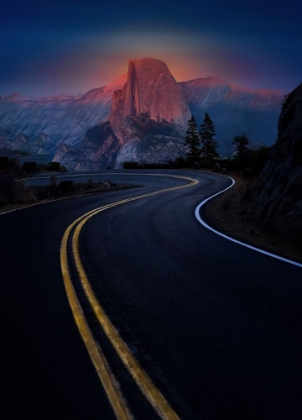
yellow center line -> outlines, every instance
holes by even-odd
[[[61,268],[65,287],[70,306],[77,326],[96,371],[108,397],[108,398],[118,420],[133,420],[133,417],[130,412],[121,392],[118,387],[115,379],[101,350],[95,341],[88,325],[71,280],[68,265],[67,248],[68,238],[73,226],[71,225],[66,231],[63,237],[61,245]]]
[[[119,205],[164,193],[196,185],[198,181],[194,179],[182,176],[170,176],[169,177],[188,180],[191,183],[180,186],[168,188],[162,190],[133,197],[126,199],[100,207],[85,214],[74,221],[65,232],[61,244],[61,266],[65,287],[72,312],[83,340],[86,346],[91,359],[95,367],[114,410],[118,420],[129,418],[125,415],[130,415],[119,390],[114,388],[114,381],[109,387],[110,378],[110,374],[103,378],[104,364],[97,345],[94,341],[79,303],[73,286],[69,271],[67,255],[67,244],[70,233],[74,226],[78,225],[75,230],[72,239],[72,245],[74,261],[84,290],[97,319],[118,355],[147,399],[161,418],[165,420],[179,420],[178,415],[174,411],[161,393],[157,388],[138,362],[109,319],[97,299],[88,280],[80,258],[79,243],[79,238],[82,228],[88,220],[97,214],[111,208]],[[153,175],[145,174],[149,176],[160,176],[160,174]]]

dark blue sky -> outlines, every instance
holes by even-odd
[[[104,85],[126,72],[128,59],[138,59],[148,56],[164,60],[177,80],[187,80],[199,77],[214,76],[224,78],[237,85],[250,88],[279,89],[290,91],[302,81],[302,1],[286,1],[256,0],[246,5],[244,1],[232,0],[227,2],[220,0],[179,1],[167,2],[157,0],[139,3],[135,1],[59,0],[52,1],[0,0],[0,23],[1,27],[0,46],[0,95],[7,95],[17,91],[26,96],[33,96],[66,93],[73,94]]]

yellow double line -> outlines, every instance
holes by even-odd
[[[80,258],[79,243],[79,237],[82,229],[86,222],[97,214],[113,207],[133,201],[184,188],[190,187],[197,184],[197,180],[187,177],[170,175],[170,177],[191,181],[188,184],[176,187],[167,188],[162,190],[126,199],[97,208],[85,214],[74,221],[67,229],[62,237],[60,256],[63,279],[67,295],[72,312],[79,331],[82,338],[99,377],[118,420],[129,420],[133,418],[129,409],[104,356],[100,348],[94,339],[77,297],[75,289],[72,282],[69,270],[67,251],[68,240],[73,228],[76,227],[72,237],[72,249],[74,262],[83,288],[88,300],[99,323],[116,352],[135,381],[142,392],[150,403],[161,419],[168,420],[178,420],[180,419],[140,365],[107,316],[97,299],[88,280]],[[160,176],[159,174],[153,175],[146,174],[146,176]]]

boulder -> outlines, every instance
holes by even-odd
[[[243,178],[250,178],[252,177],[254,173],[253,174],[253,169],[251,168],[245,168],[243,172]]]
[[[71,180],[64,180],[66,181],[61,181],[59,185],[59,191],[61,191],[63,193],[69,192],[73,190],[73,181]]]
[[[50,186],[55,187],[57,183],[57,177],[55,175],[51,175],[50,177],[49,184]]]
[[[194,167],[196,170],[200,169],[200,163],[198,162],[194,162]]]
[[[35,191],[35,196],[37,197],[38,201],[44,200],[49,198],[50,194],[47,188],[43,187],[37,187]]]
[[[25,162],[23,163],[22,172],[27,173],[25,174],[30,174],[36,172],[38,167],[37,164],[37,162],[31,161],[29,162]]]
[[[93,188],[93,180],[92,179],[88,179],[86,185],[86,187],[88,190]]]
[[[0,193],[6,201],[10,202],[14,201],[16,193],[16,183],[14,183],[13,174],[12,172],[7,172],[5,173],[0,173]]]
[[[24,203],[29,204],[33,204],[38,202],[38,199],[32,190],[26,190],[24,193],[24,200],[23,198]]]
[[[212,170],[214,171],[212,172],[220,172],[220,165],[217,161],[214,165]]]
[[[8,203],[7,202],[7,201],[5,197],[1,192],[0,194],[0,206],[2,206]]]

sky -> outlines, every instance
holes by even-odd
[[[255,0],[251,1],[235,0],[188,0],[184,1],[144,0],[105,0],[0,0],[0,95],[6,96],[15,92],[32,97],[65,94],[73,95],[106,85],[127,71],[128,60],[152,57],[165,61],[176,80],[181,81],[210,76],[222,78],[236,85],[252,89],[274,89],[289,92],[302,82],[302,0]]]

